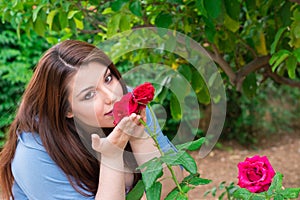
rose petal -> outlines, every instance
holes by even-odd
[[[153,100],[155,91],[155,89],[151,83],[147,82],[145,82],[145,83],[138,86],[133,90],[133,94],[135,101],[136,101],[140,104],[144,104],[145,105],[149,103]]]

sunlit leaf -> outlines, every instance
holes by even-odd
[[[173,94],[172,95],[170,101],[170,108],[171,114],[173,119],[178,120],[180,120],[182,116],[181,109],[181,107],[180,102],[179,102],[177,97]]]
[[[185,144],[176,145],[176,148],[180,150],[188,150],[193,151],[199,149],[201,146],[205,141],[205,137],[201,137],[201,138],[191,142],[183,143]]]
[[[292,55],[288,57],[286,61],[286,65],[288,70],[288,74],[291,79],[295,79],[296,77],[297,60],[297,58]]]
[[[163,170],[162,166],[161,161],[157,160],[156,158],[145,163],[141,166],[138,168],[142,169],[142,173],[143,181],[145,185],[146,190],[148,190],[155,182],[158,178],[162,176],[163,172]]]
[[[186,152],[180,152],[173,155],[166,155],[161,157],[161,160],[166,163],[173,166],[177,165],[181,165],[183,167],[189,172],[193,174],[197,173],[197,166],[194,159]]]
[[[137,184],[134,187],[126,196],[126,200],[140,200],[144,193],[145,188],[144,184],[142,180],[139,180]]]
[[[147,191],[146,189],[146,194],[147,200],[160,200],[162,185],[160,182],[155,182]]]
[[[271,46],[271,48],[270,53],[273,54],[275,53],[276,49],[278,43],[280,38],[286,29],[286,27],[281,27],[283,28],[280,28],[277,32],[275,36],[275,38]]]

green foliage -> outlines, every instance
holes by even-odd
[[[15,112],[19,103],[20,98],[32,74],[32,70],[40,56],[42,51],[49,47],[46,41],[38,37],[32,33],[32,40],[24,39],[26,37],[22,36],[23,40],[22,41],[18,40],[16,33],[9,25],[3,24],[5,25],[0,25],[1,29],[0,34],[0,43],[1,47],[0,58],[0,108],[0,149],[3,145],[8,126],[10,125],[15,115]]]
[[[276,84],[268,79],[263,86],[258,87],[256,91],[248,97],[239,93],[229,90],[227,92],[228,103],[227,104],[229,112],[227,112],[227,116],[223,131],[224,134],[221,135],[221,139],[229,140],[234,139],[240,142],[241,144],[250,145],[256,142],[257,138],[266,135],[276,134],[283,131],[288,132],[292,131],[296,121],[300,117],[299,114],[300,105],[298,101],[300,94],[300,90],[285,86]]]
[[[165,1],[159,0],[119,0],[102,2],[98,0],[82,1],[39,0],[35,1],[8,1],[0,0],[1,21],[8,24],[17,31],[14,40],[18,38],[25,44],[29,37],[31,42],[37,38],[36,34],[46,39],[48,43],[55,44],[60,41],[71,38],[81,39],[95,44],[102,42],[120,32],[141,27],[161,27],[178,31],[188,36],[203,45],[218,65],[228,90],[229,98],[228,121],[234,125],[226,128],[224,134],[244,142],[253,140],[253,136],[247,132],[254,132],[256,122],[251,118],[256,106],[261,105],[260,98],[255,96],[263,85],[257,77],[261,75],[266,79],[270,77],[276,81],[294,86],[300,87],[299,79],[300,43],[299,29],[300,19],[300,5],[288,0],[257,1],[247,0],[169,0]],[[114,61],[122,72],[126,71],[144,63],[160,63],[170,66],[183,75],[197,93],[197,97],[200,106],[210,106],[212,100],[203,80],[188,67],[187,61],[182,62],[180,57],[157,50],[144,49],[128,53]],[[179,107],[180,103],[175,94],[169,94],[164,87],[158,96],[157,100],[163,103],[167,109],[168,118],[166,122],[165,131],[171,138],[181,120],[187,123],[185,119],[182,120],[183,114]],[[26,62],[21,61],[12,68],[7,69],[9,78],[25,83],[21,79],[27,80],[31,73],[27,71]],[[31,58],[30,51],[19,52],[14,49],[6,50],[2,53],[3,58],[11,64],[10,56],[17,57],[21,56]],[[171,49],[177,48],[174,38],[170,37],[166,45]],[[266,55],[270,58],[267,63],[261,64],[258,59]],[[244,97],[238,97],[237,91],[243,92],[240,95],[254,98],[254,103]],[[124,50],[125,45],[114,49],[118,52]],[[194,134],[202,137],[202,129]],[[143,37],[135,39],[136,43],[143,41]],[[189,47],[189,43],[185,41],[181,46]],[[163,37],[165,31],[159,31],[159,36]],[[169,74],[174,81],[178,77]],[[239,72],[250,71],[240,76]],[[240,105],[237,109],[230,104]],[[42,41],[41,37],[36,41]],[[20,77],[22,73],[25,77]],[[160,39],[156,37],[152,39]]]
[[[231,182],[227,187],[226,182],[227,181],[224,181],[220,183],[218,187],[213,187],[213,188],[209,190],[204,193],[204,197],[208,196],[210,194],[214,197],[216,197],[217,190],[222,191],[218,198],[220,200],[224,199],[224,197],[226,197],[225,199],[229,200],[232,199],[232,195],[239,187],[234,184],[234,182]],[[226,191],[223,191],[224,190]]]
[[[206,139],[202,138],[194,141],[181,144],[176,146],[178,151],[170,150],[169,152],[163,153],[161,157],[158,158],[156,157],[152,159],[138,167],[142,172],[143,184],[139,182],[128,195],[132,196],[135,194],[140,195],[145,189],[146,193],[147,199],[159,200],[161,191],[161,184],[158,180],[163,174],[163,170],[162,166],[166,165],[170,171],[171,169],[172,178],[175,182],[177,186],[167,195],[166,200],[177,199],[187,199],[187,193],[191,190],[195,188],[196,186],[208,184],[212,181],[208,179],[200,178],[195,160],[185,151],[190,150],[195,150],[199,149]],[[184,168],[189,174],[182,180],[180,184],[178,183],[177,178],[171,168],[171,166],[180,166]],[[155,135],[151,135],[155,142],[156,140]],[[158,145],[159,150],[161,150],[158,143],[156,141],[156,145]]]
[[[126,196],[126,200],[140,200],[144,193],[145,188],[144,183],[142,180],[139,180],[137,184],[135,186]]]
[[[256,193],[252,193],[247,190],[248,189],[240,188],[233,192],[233,197],[237,199],[243,199],[256,200],[262,199],[260,200],[278,199],[295,199],[299,198],[300,188],[289,188],[283,189],[282,186],[282,182],[283,176],[281,173],[277,172],[275,176],[273,178],[272,183],[268,190],[266,192]]]
[[[203,195],[207,197],[209,193],[210,194],[214,197],[216,197],[216,194],[217,190],[221,190],[219,191],[226,190],[220,194],[218,198],[220,200],[226,199],[229,200],[268,200],[272,199],[276,200],[291,199],[297,199],[299,196],[300,192],[300,188],[284,188],[282,184],[283,179],[283,175],[281,173],[277,172],[274,177],[273,176],[272,182],[268,190],[264,192],[256,193],[252,193],[248,190],[244,188],[241,188],[237,186],[232,182],[227,186],[225,181],[220,183],[220,185],[209,190]]]

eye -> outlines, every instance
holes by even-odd
[[[84,100],[88,100],[91,99],[96,95],[96,91],[91,91],[87,93],[86,93],[84,97]]]
[[[113,77],[113,75],[112,74],[108,74],[105,78],[105,83],[110,83],[112,81]]]

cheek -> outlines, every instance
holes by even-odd
[[[102,127],[107,126],[106,120],[107,121],[104,115],[106,111],[105,111],[104,107],[104,103],[100,100],[98,100],[94,102],[93,109],[93,119],[94,117],[93,121],[95,126],[99,126]]]
[[[93,102],[85,103],[77,103],[77,102],[73,104],[73,112],[74,116],[78,118],[81,121],[89,125],[94,126],[98,126],[98,122],[97,115],[98,117],[100,112],[101,114],[102,107]]]

